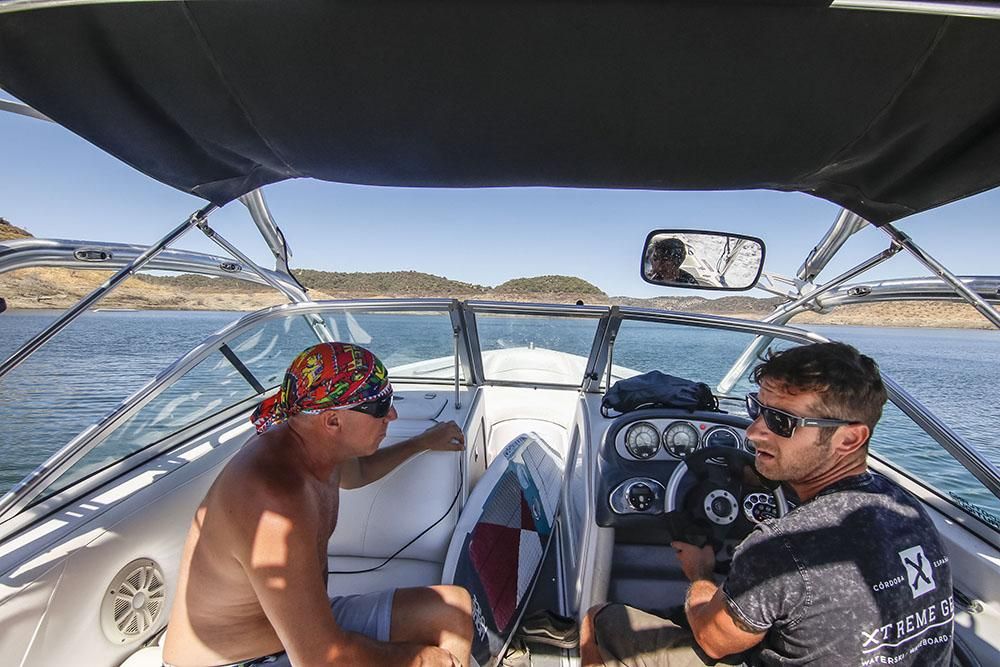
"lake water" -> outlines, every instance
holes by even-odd
[[[163,368],[207,336],[243,314],[233,312],[89,312],[0,382],[0,495],[80,431],[101,418]],[[877,359],[884,370],[995,463],[1000,465],[996,420],[1000,412],[1000,331],[847,327],[812,327],[825,336],[850,343]],[[642,370],[654,368],[714,385],[748,340],[722,332],[626,322],[615,348],[615,364]],[[1000,518],[1000,502],[985,490],[931,440],[916,430],[904,415],[889,407],[873,442],[873,450],[904,466],[933,485]],[[594,325],[584,320],[545,321],[526,327],[523,319],[478,316],[479,332],[484,349],[532,344],[587,355]],[[384,314],[369,316],[361,322],[374,337],[373,349],[392,367],[411,360],[397,346],[406,337],[425,346],[438,339],[441,349],[419,349],[417,358],[450,355],[450,338],[415,331],[407,337],[398,330],[400,326],[440,328],[437,318],[416,319]],[[55,311],[13,311],[0,315],[0,356],[4,358],[60,314]],[[385,339],[397,343],[380,349]]]

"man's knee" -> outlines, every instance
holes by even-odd
[[[470,593],[463,587],[451,585],[440,585],[431,587],[440,597],[447,610],[443,619],[447,624],[449,629],[457,634],[472,639],[472,602]]]

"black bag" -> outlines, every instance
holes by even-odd
[[[644,374],[621,380],[615,383],[603,397],[601,408],[602,416],[609,417],[609,410],[625,413],[643,407],[654,407],[677,408],[693,411],[697,410],[718,411],[718,402],[711,390],[706,384],[676,377],[654,370]]]

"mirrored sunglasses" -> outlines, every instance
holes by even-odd
[[[349,408],[349,410],[361,412],[369,415],[375,418],[380,419],[386,417],[392,408],[393,402],[393,394],[389,394],[381,398],[365,402]]]
[[[760,402],[757,391],[746,394],[746,407],[749,417],[754,420],[761,415],[767,428],[776,435],[785,438],[789,438],[793,435],[795,428],[811,426],[820,427],[829,427],[845,425],[855,423],[847,420],[811,418],[800,417],[765,405]]]

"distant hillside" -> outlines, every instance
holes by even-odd
[[[691,312],[700,312],[723,315],[755,315],[761,317],[771,312],[783,300],[779,297],[759,298],[744,296],[731,296],[714,299],[708,299],[698,296],[688,296],[686,297],[658,297],[643,299],[628,297],[613,297],[611,302],[620,305]]]
[[[498,295],[549,294],[566,294],[606,296],[604,292],[594,285],[582,279],[575,277],[555,275],[547,275],[534,277],[513,279],[503,283],[492,291]]]
[[[781,299],[733,296],[711,299],[696,295],[646,298],[610,297],[593,284],[577,277],[549,275],[509,280],[494,288],[414,271],[355,273],[302,270],[294,272],[315,300],[375,297],[424,297],[477,298],[501,301],[532,301],[552,303],[572,303],[580,299],[591,305],[610,304],[761,319],[772,311]],[[287,302],[286,298],[267,286],[230,279],[185,274],[166,276],[139,275],[126,281],[99,304],[105,308],[248,311]],[[837,308],[830,314],[804,313],[796,316],[792,323],[880,326],[992,328],[984,317],[968,305],[957,303],[904,302],[889,304],[859,304]],[[62,308],[70,307],[112,275],[106,271],[39,267],[0,273],[0,292],[11,309]],[[30,237],[30,233],[0,217],[0,241]]]
[[[12,224],[4,218],[0,217],[0,241],[17,239],[22,238],[29,238],[32,236],[27,231]]]
[[[211,292],[232,291],[267,292],[274,291],[270,286],[257,284],[235,279],[219,278],[190,274],[163,276],[158,276],[143,274],[136,274],[134,279],[147,284],[186,291]]]
[[[295,275],[307,288],[319,290],[328,293],[346,292],[354,294],[370,294],[420,296],[429,295],[442,296],[458,294],[465,295],[484,294],[489,291],[489,287],[452,280],[430,274],[413,271],[379,272],[330,272],[307,269],[293,271]]]

